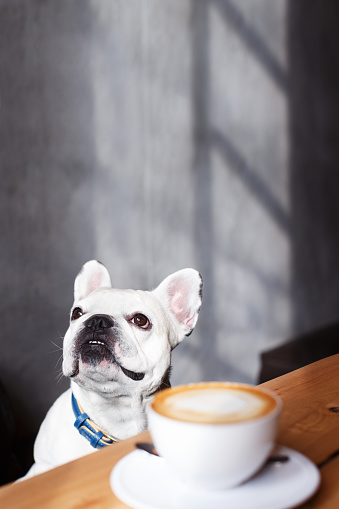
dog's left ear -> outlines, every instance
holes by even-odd
[[[202,300],[202,278],[197,270],[189,268],[178,271],[167,277],[153,292],[159,299],[165,308],[174,319],[176,325],[177,331],[176,337],[171,337],[170,341],[172,349],[192,332],[197,322]]]
[[[90,260],[83,265],[75,280],[74,287],[74,301],[76,302],[85,298],[91,293],[97,289],[103,287],[111,287],[111,281],[109,273],[106,267],[100,262],[96,260]]]

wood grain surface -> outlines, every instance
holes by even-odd
[[[297,450],[306,455],[319,466],[322,477],[321,487],[317,494],[301,507],[310,508],[335,509],[339,507],[339,485],[338,481],[339,461],[339,413],[332,409],[339,409],[339,355],[335,355],[263,384],[281,396],[284,405],[277,442]],[[148,431],[129,439],[25,481],[5,486],[0,489],[0,509],[40,508],[49,509],[108,509],[128,507],[117,499],[110,489],[109,478],[112,469],[119,459],[134,449],[136,442],[151,441]]]

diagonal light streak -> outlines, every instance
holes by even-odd
[[[227,23],[231,25],[235,29],[247,48],[251,53],[264,68],[269,76],[284,93],[288,93],[288,76],[277,60],[267,47],[267,45],[256,31],[251,27],[242,14],[230,0],[213,0],[213,3],[219,11]]]

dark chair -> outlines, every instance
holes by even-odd
[[[14,421],[7,395],[3,386],[0,383],[0,484],[7,482],[9,471],[12,465],[14,434]]]
[[[334,323],[310,332],[288,341],[280,346],[264,352],[261,355],[261,369],[258,383],[262,383],[282,375],[326,357],[339,353],[339,323]]]
[[[0,485],[14,481],[25,474],[33,462],[33,449],[34,437],[17,438],[13,414],[9,400],[4,387],[0,381]]]

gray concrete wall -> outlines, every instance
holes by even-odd
[[[0,193],[0,313],[2,325],[0,340],[0,377],[9,392],[20,423],[20,412],[26,414],[22,433],[34,432],[51,402],[68,384],[60,376],[60,349],[72,302],[73,280],[83,262],[94,257],[107,264],[116,287],[152,288],[171,272],[190,265],[201,271],[204,279],[204,302],[196,332],[173,352],[173,384],[204,379],[225,379],[256,382],[260,352],[295,334],[337,318],[339,285],[335,277],[338,248],[338,212],[336,195],[338,152],[337,115],[332,111],[338,100],[337,74],[333,69],[338,38],[334,22],[339,9],[331,2],[272,2],[268,0],[133,0],[127,3],[116,0],[0,0]]]

